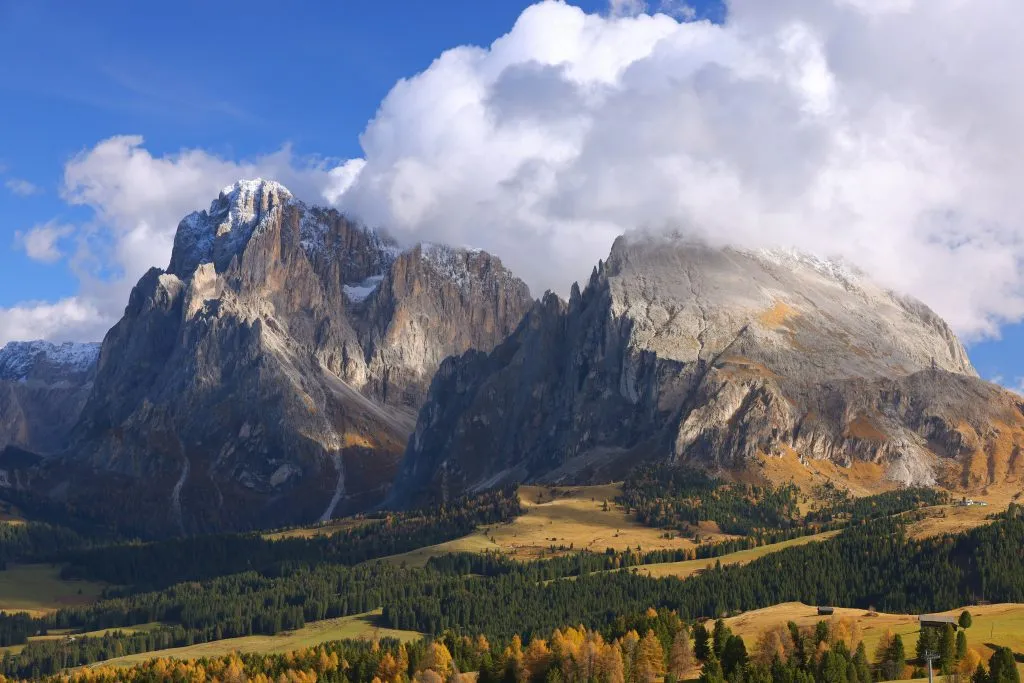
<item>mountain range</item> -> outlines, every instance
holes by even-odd
[[[162,535],[302,524],[386,505],[406,506],[520,481],[577,483],[620,478],[638,461],[657,460],[697,465],[725,476],[813,485],[832,480],[858,493],[917,483],[973,492],[1016,484],[1024,472],[1024,400],[979,378],[951,329],[924,304],[883,289],[852,267],[794,252],[713,247],[680,235],[635,233],[618,239],[582,289],[574,284],[567,302],[549,291],[539,301],[496,257],[479,250],[428,244],[402,248],[383,231],[366,228],[333,210],[304,204],[275,182],[256,179],[226,187],[206,211],[191,213],[178,225],[169,266],[148,271],[133,289],[123,315],[99,345],[11,343],[0,352],[0,483],[13,494],[71,509],[144,535]]]

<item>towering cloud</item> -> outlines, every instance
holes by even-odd
[[[608,251],[614,235],[639,228],[685,230],[713,242],[755,246],[791,246],[853,261],[885,285],[913,294],[930,304],[968,339],[997,333],[999,325],[1024,318],[1024,201],[1018,187],[1024,174],[1024,84],[1024,48],[1015,34],[1024,12],[1018,0],[730,0],[724,24],[688,20],[683,4],[618,2],[603,16],[550,0],[526,8],[509,32],[486,47],[460,46],[444,52],[421,73],[396,83],[361,136],[364,155],[332,169],[294,157],[288,150],[246,163],[220,159],[198,150],[154,158],[134,136],[109,139],[68,163],[65,196],[96,210],[85,253],[103,265],[84,274],[80,302],[112,319],[122,304],[127,285],[149,266],[166,264],[175,222],[218,188],[242,176],[276,177],[306,199],[322,198],[407,241],[419,239],[474,245],[498,254],[537,291],[550,287],[562,293]],[[93,275],[111,268],[126,275],[113,285]],[[642,9],[676,8],[670,14],[635,14]],[[0,332],[5,332],[10,311],[0,310]]]
[[[733,0],[724,25],[624,12],[599,17],[559,2],[544,2],[526,9],[510,32],[486,48],[461,47],[446,52],[421,74],[396,84],[362,137],[366,163],[339,203],[369,220],[411,235],[474,244],[497,252],[532,284],[562,290],[607,251],[613,235],[640,227],[683,229],[713,241],[752,245],[788,245],[848,258],[885,283],[924,298],[968,337],[994,333],[1000,323],[1024,316],[1020,262],[1024,247],[1019,180],[1024,174],[1020,120],[1024,117],[1024,89],[1018,81],[1024,55],[1011,27],[1024,17],[1024,6],[1010,0],[965,3],[958,0],[785,0]]]

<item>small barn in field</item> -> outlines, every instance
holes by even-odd
[[[956,617],[952,616],[929,614],[919,615],[919,624],[921,628],[943,628],[947,625],[951,625],[955,631],[958,629],[959,625]]]
[[[834,613],[834,607],[826,606],[818,606],[817,609],[817,614],[820,616],[832,616]]]

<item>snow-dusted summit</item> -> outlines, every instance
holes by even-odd
[[[50,453],[62,447],[91,389],[100,348],[98,343],[54,343],[43,341],[10,342],[0,350],[0,451],[8,444],[39,453]]]
[[[293,199],[292,193],[280,183],[258,178],[249,180],[242,180],[224,188],[206,211],[191,213],[182,220],[176,232],[170,265],[168,272],[187,279],[201,263],[213,262],[218,271],[224,270],[233,258],[243,250],[254,233]]]
[[[100,350],[100,343],[63,342],[58,344],[40,340],[35,341],[13,341],[0,348],[0,380],[15,381],[27,381],[35,370],[46,367],[49,373],[63,373],[72,374],[87,373],[95,366]]]

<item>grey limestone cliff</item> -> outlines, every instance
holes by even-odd
[[[442,358],[474,347],[488,350],[510,333],[532,302],[526,286],[485,253],[420,246],[404,253],[386,236],[353,223],[335,211],[305,205],[276,183],[255,179],[226,188],[207,210],[189,215],[179,225],[168,270],[150,269],[135,286],[122,319],[106,334],[92,387],[61,463],[40,469],[35,488],[107,520],[137,519],[152,534],[252,528],[314,521],[371,507],[386,493],[432,376]],[[114,499],[97,494],[116,486],[124,492]]]
[[[654,458],[695,463],[712,470],[762,472],[767,478],[792,477],[823,462],[849,472],[870,464],[866,487],[938,482],[957,487],[984,486],[1020,474],[1023,403],[1016,396],[978,379],[959,341],[945,323],[922,303],[886,291],[852,268],[797,253],[714,248],[678,237],[641,235],[617,240],[606,263],[599,264],[583,292],[575,285],[567,303],[550,293],[536,305],[511,337],[491,352],[472,351],[442,363],[412,436],[395,490],[395,500],[421,500],[513,481],[581,482],[619,477],[639,459]]]

